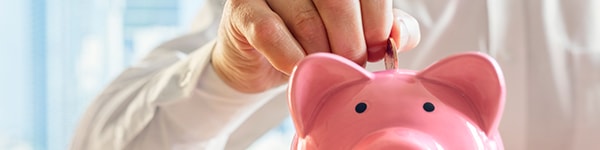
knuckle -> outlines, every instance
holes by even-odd
[[[272,42],[276,42],[280,41],[283,37],[281,26],[279,24],[279,20],[274,17],[264,16],[266,17],[257,17],[249,26],[250,33],[253,38],[267,41]]]
[[[236,26],[244,27],[244,26],[252,21],[252,19],[249,19],[254,16],[250,7],[241,3],[237,3],[232,1],[227,1],[224,12],[222,12],[226,15],[230,15],[229,20],[231,22]]]
[[[296,38],[300,38],[302,40],[307,40],[318,39],[321,35],[324,29],[323,28],[323,24],[321,19],[317,12],[313,10],[306,10],[298,13],[295,17],[291,26],[292,26],[294,34],[300,36]]]
[[[324,9],[331,10],[344,10],[351,9],[352,6],[360,5],[360,0],[316,0],[314,1],[315,5],[319,5],[316,7],[320,7]],[[355,4],[352,4],[353,3]]]
[[[317,23],[321,23],[321,19],[319,15],[315,10],[311,9],[306,9],[308,10],[302,10],[298,13],[295,16],[294,23],[292,23],[296,26],[309,26],[313,25]]]
[[[244,0],[229,0],[225,2],[225,6],[228,7],[232,8],[232,10],[236,10],[240,8],[244,7]]]

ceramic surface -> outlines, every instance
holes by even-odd
[[[345,149],[445,149],[450,150],[503,149],[502,142],[497,129],[503,111],[505,92],[504,80],[500,68],[493,58],[481,53],[462,53],[445,58],[420,71],[406,70],[386,70],[373,73],[342,57],[332,54],[321,53],[308,56],[297,65],[290,80],[289,97],[289,107],[297,133],[291,149],[307,150],[322,149],[326,150]]]

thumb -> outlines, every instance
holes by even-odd
[[[393,9],[394,20],[391,33],[390,32],[390,37],[394,39],[400,51],[407,51],[417,46],[421,38],[419,25],[416,19],[410,15],[405,12],[398,9]]]

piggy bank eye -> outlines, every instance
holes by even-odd
[[[358,103],[355,107],[355,111],[360,114],[361,113],[362,113],[367,109],[367,105],[363,102]]]
[[[435,106],[430,102],[427,102],[423,104],[423,109],[428,112],[433,112],[435,110]]]

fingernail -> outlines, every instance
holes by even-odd
[[[415,47],[420,41],[420,30],[419,25],[416,19],[408,14],[400,10],[396,9],[394,9],[394,15],[397,22],[398,20],[400,27],[400,43],[399,48],[402,52],[403,51],[409,50]]]

